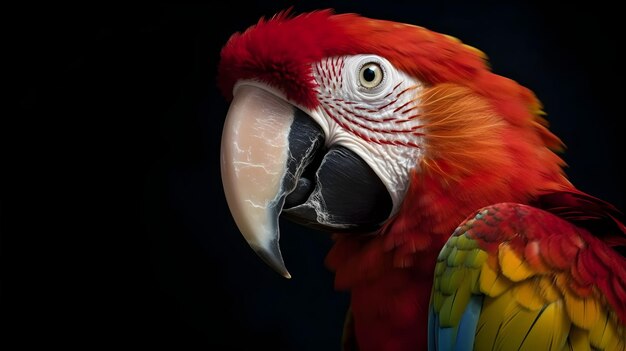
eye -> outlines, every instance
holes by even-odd
[[[384,78],[384,74],[383,70],[379,64],[375,62],[371,62],[363,65],[360,69],[359,74],[359,78],[360,84],[364,87],[368,89],[374,88],[380,84]]]

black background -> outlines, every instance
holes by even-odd
[[[5,193],[2,223],[4,274],[10,283],[2,298],[3,342],[88,349],[95,346],[227,350],[267,349],[280,350],[338,350],[348,294],[334,291],[331,274],[322,265],[331,240],[325,235],[282,222],[282,245],[285,261],[294,278],[286,281],[266,267],[247,246],[230,217],[222,191],[219,170],[219,146],[223,121],[228,106],[216,88],[215,77],[220,48],[231,34],[292,5],[286,1],[230,2],[219,4],[62,4],[8,8],[4,15],[14,22],[5,34],[12,45],[4,54],[17,60],[8,66],[19,78],[9,86],[17,95],[17,113],[2,117],[9,125],[2,130],[9,162]],[[521,2],[378,2],[298,1],[294,12],[333,7],[339,12],[356,12],[366,16],[416,24],[457,37],[487,53],[494,71],[531,88],[543,102],[553,131],[569,146],[565,154],[570,178],[581,189],[624,208],[624,107],[624,64],[617,51],[624,44],[618,30],[623,21],[617,9],[601,1],[583,5],[550,6]]]

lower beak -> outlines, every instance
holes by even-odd
[[[279,217],[283,212],[287,218],[306,225],[326,230],[339,231],[356,230],[371,231],[379,227],[389,216],[392,206],[390,195],[382,182],[365,162],[346,147],[338,146],[323,151],[324,135],[322,130],[314,120],[301,110],[272,93],[254,85],[240,84],[236,89],[226,119],[222,136],[221,153],[221,173],[226,199],[232,215],[240,231],[248,243],[263,260],[281,275],[290,278],[282,257],[279,244]]]

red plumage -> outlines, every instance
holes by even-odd
[[[479,238],[483,249],[494,251],[502,240],[508,240],[536,270],[571,269],[572,289],[582,295],[591,293],[590,286],[599,287],[624,324],[626,320],[626,280],[624,252],[626,237],[620,214],[613,207],[574,188],[562,173],[564,162],[553,152],[563,150],[562,142],[547,129],[540,103],[530,90],[489,70],[482,53],[447,36],[419,27],[361,17],[355,14],[336,15],[326,9],[293,17],[285,12],[232,36],[222,51],[218,75],[220,88],[231,99],[234,84],[241,79],[258,80],[280,90],[294,103],[311,109],[318,106],[310,65],[326,57],[357,54],[375,54],[385,57],[398,69],[418,79],[426,85],[418,99],[424,124],[424,157],[411,177],[410,187],[399,212],[373,237],[338,236],[325,263],[336,275],[336,289],[350,290],[354,329],[361,350],[382,350],[421,349],[426,344],[428,308],[436,257],[455,227],[476,210],[493,204],[512,203],[536,206],[496,205],[503,217],[496,222],[482,221]],[[519,209],[532,212],[532,216],[519,216]],[[517,229],[525,229],[526,237],[515,236]],[[502,232],[510,233],[510,237],[489,237]]]
[[[241,79],[254,79],[281,89],[289,99],[312,109],[319,104],[315,96],[310,64],[323,58],[342,54],[352,38],[343,35],[338,22],[333,19],[329,10],[290,17],[289,12],[281,12],[269,20],[261,19],[258,24],[241,33],[235,33],[223,48],[218,73],[218,84],[226,97],[231,98],[234,84]]]

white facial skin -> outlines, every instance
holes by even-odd
[[[418,162],[423,156],[418,103],[416,96],[424,88],[420,82],[393,67],[386,59],[375,55],[356,55],[350,56],[327,58],[313,65],[313,75],[317,85],[317,95],[321,106],[313,110],[306,111],[321,127],[325,133],[327,146],[336,145],[345,146],[360,156],[374,171],[386,185],[394,205],[392,215],[397,212],[409,186],[409,172],[418,166]]]

